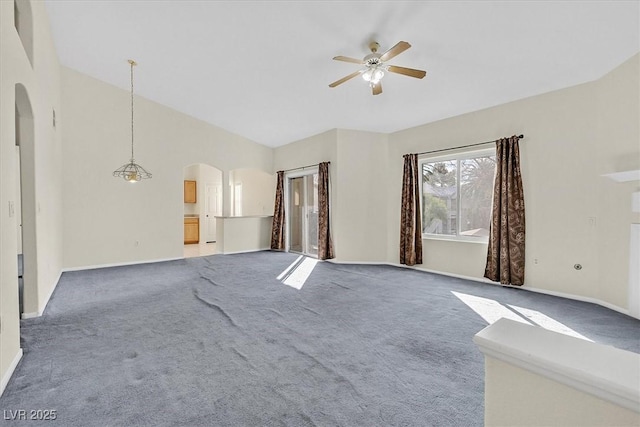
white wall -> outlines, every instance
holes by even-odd
[[[338,261],[398,262],[400,199],[403,154],[454,147],[524,133],[525,137],[520,143],[523,180],[525,195],[527,238],[525,287],[597,300],[623,310],[627,308],[629,224],[639,221],[639,215],[631,213],[631,193],[638,190],[638,182],[622,184],[603,178],[600,174],[640,168],[638,81],[640,55],[636,55],[599,80],[386,135],[356,131],[334,130],[274,149],[274,170],[287,169],[331,160],[333,237]],[[424,240],[424,263],[419,268],[482,279],[486,259],[487,243]],[[577,262],[584,267],[579,271],[573,268]]]
[[[597,141],[593,148],[596,159],[596,186],[582,191],[596,193],[595,215],[597,219],[596,236],[597,242],[596,255],[600,266],[596,291],[598,298],[626,308],[627,292],[625,285],[628,281],[629,265],[630,223],[640,223],[640,213],[633,213],[631,206],[631,193],[640,190],[640,181],[619,183],[599,175],[629,170],[640,169],[640,54],[636,56],[609,73],[596,83],[596,97],[598,108],[596,135]]]
[[[232,192],[235,185],[238,183],[242,184],[242,202],[241,206],[242,212],[241,216],[264,215],[273,215],[275,197],[276,175],[258,170],[242,168],[231,171],[229,182]]]
[[[562,292],[593,297],[597,276],[593,238],[594,233],[588,229],[588,217],[596,214],[593,191],[585,192],[580,189],[593,187],[597,181],[594,174],[595,156],[592,150],[584,148],[595,144],[596,138],[584,123],[594,122],[595,113],[594,94],[590,84],[558,91],[398,132],[390,136],[390,159],[401,159],[403,154],[453,147],[523,133],[526,137],[520,142],[523,181],[525,198],[527,236],[525,281],[527,285]],[[481,278],[484,272],[487,244],[456,242],[429,239],[424,241],[422,268]],[[402,180],[402,161],[394,162],[390,179],[392,203],[399,207],[401,186],[393,184]],[[389,257],[390,262],[398,262],[399,228],[390,240]],[[399,209],[394,209],[390,223],[399,224]],[[578,273],[572,266],[579,261],[585,268]]]
[[[135,100],[135,159],[153,174],[153,178],[133,184],[112,177],[111,173],[129,159],[130,121],[129,92],[115,87],[62,66],[63,118],[66,126],[64,136],[64,160],[69,167],[63,175],[64,195],[64,266],[68,268],[183,257],[183,229],[179,226],[183,221],[183,175],[185,166],[196,163],[205,163],[220,169],[223,174],[233,169],[252,168],[272,172],[272,150],[256,143],[137,96]],[[127,73],[126,61],[123,61],[123,73]]]
[[[217,229],[216,232],[217,237],[216,250],[216,254],[229,254],[268,250],[270,247],[273,216],[238,216],[236,217],[221,217],[217,219],[216,224]]]
[[[528,426],[532,427],[543,426],[578,426],[582,427],[593,426],[637,426],[640,422],[640,414],[587,393],[578,390],[527,370],[487,356],[486,360],[485,399],[485,426]]]
[[[387,145],[387,135],[369,132],[339,129],[330,131],[290,144],[275,149],[274,166],[276,171],[316,164],[330,160],[331,225],[336,261],[347,262],[386,262],[387,222],[387,172],[388,168]]]
[[[630,213],[631,192],[639,184],[614,185],[599,174],[640,167],[638,120],[638,54],[600,80],[397,132],[389,136],[390,172],[388,176],[390,210],[388,256],[389,262],[398,262],[399,213],[402,155],[490,140],[522,133],[526,136],[520,143],[525,199],[527,236],[525,285],[529,287],[598,299],[623,309],[627,307],[628,241],[629,223],[638,218]],[[424,240],[424,268],[481,278],[484,272],[485,244]],[[578,262],[584,268],[578,272],[572,267]]]
[[[339,249],[336,253],[336,260],[341,261],[386,262],[386,252],[388,220],[386,203],[387,199],[387,182],[389,163],[387,155],[387,135],[369,132],[339,130],[337,136],[337,179],[330,186],[337,191],[334,220],[334,242]]]
[[[23,2],[23,10],[30,8],[33,15],[33,50],[32,65],[24,50],[13,23],[13,2],[0,1],[0,111],[0,207],[0,231],[2,235],[0,257],[0,373],[3,383],[20,353],[19,340],[18,288],[16,255],[18,251],[16,219],[15,215],[11,216],[8,207],[17,203],[17,172],[15,162],[15,88],[17,83],[23,84],[29,98],[33,115],[33,145],[30,156],[31,169],[27,177],[32,191],[29,202],[23,202],[23,213],[30,226],[32,241],[24,243],[37,248],[37,259],[31,259],[28,268],[33,280],[25,285],[25,313],[36,314],[43,310],[57,282],[62,266],[62,206],[60,169],[61,165],[61,122],[54,128],[52,124],[52,110],[60,111],[60,70],[43,2]]]
[[[638,190],[638,182],[619,184],[603,179],[600,174],[640,168],[639,127],[639,54],[597,81],[386,135],[352,131],[332,130],[273,150],[145,99],[136,96],[136,160],[154,174],[153,179],[130,185],[110,174],[129,159],[129,92],[59,66],[43,2],[29,3],[33,11],[33,68],[13,25],[13,2],[0,2],[0,207],[1,250],[0,255],[0,373],[4,379],[20,352],[17,295],[17,247],[16,218],[9,215],[8,205],[16,202],[16,174],[14,158],[15,84],[23,84],[30,98],[34,119],[34,136],[31,205],[23,204],[26,218],[33,224],[33,241],[38,255],[36,264],[29,266],[35,280],[27,290],[26,313],[41,313],[57,282],[62,266],[69,268],[182,257],[183,185],[184,166],[204,162],[222,170],[224,191],[228,191],[229,171],[253,168],[267,173],[330,161],[333,236],[338,260],[397,262],[402,154],[490,140],[523,132],[526,137],[521,143],[527,215],[527,286],[592,298],[620,307],[627,308],[629,222],[640,222],[639,214],[630,213],[630,193]],[[481,278],[486,248],[481,244],[425,241],[425,268]],[[57,127],[52,126],[52,109],[57,110]],[[572,267],[577,261],[585,267],[579,272]],[[123,73],[126,77],[128,64],[123,59]]]
[[[329,171],[331,185],[330,190],[330,202],[331,206],[330,215],[330,226],[335,249],[337,256],[340,256],[340,247],[335,238],[336,229],[335,222],[339,216],[338,207],[337,209],[338,201],[339,185],[337,183],[337,171],[338,167],[337,154],[337,142],[338,130],[334,129],[293,143],[278,147],[274,149],[274,171],[294,169],[306,166],[315,165],[321,162],[330,162]]]

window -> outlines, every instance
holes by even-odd
[[[489,229],[496,162],[494,149],[487,150],[455,154],[446,157],[426,158],[421,160],[422,180],[422,224],[424,237],[441,237],[465,240],[487,241]]]

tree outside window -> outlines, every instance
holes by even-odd
[[[489,228],[496,161],[492,150],[486,150],[482,152],[460,154],[452,157],[431,160],[427,159],[422,162],[423,183],[422,188],[422,212],[423,234],[459,237],[466,239],[486,239],[489,233]]]

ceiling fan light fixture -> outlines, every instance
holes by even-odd
[[[360,70],[352,73],[330,84],[329,87],[334,88],[359,75],[367,82],[372,90],[373,95],[378,95],[382,93],[382,86],[380,82],[387,72],[399,74],[419,79],[421,79],[426,75],[426,71],[391,65],[387,65],[389,61],[412,46],[407,41],[401,41],[382,54],[377,53],[380,46],[376,41],[369,44],[372,53],[368,54],[361,60],[349,57],[341,56],[336,56],[332,59],[340,61],[358,64],[365,66]]]
[[[381,81],[385,74],[383,69],[378,67],[374,67],[370,68],[362,74],[363,79],[368,82],[372,85],[376,85],[377,84]]]

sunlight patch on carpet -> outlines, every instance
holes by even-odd
[[[283,278],[288,277],[289,272],[297,266],[301,261],[303,257],[301,254],[297,259],[290,264],[277,278],[277,280],[283,280]]]
[[[301,256],[278,277],[284,284],[299,290],[301,289],[314,269],[318,261],[317,259],[305,257],[300,262]]]
[[[511,305],[508,306],[520,313],[535,325],[537,325],[549,330],[593,342],[593,341],[558,321],[538,311]]]
[[[492,324],[503,317],[512,320],[544,328],[548,330],[571,336],[589,341],[591,340],[558,321],[538,311],[513,305],[504,305],[497,301],[490,299],[457,292],[451,291],[454,295],[485,320],[488,324]]]

